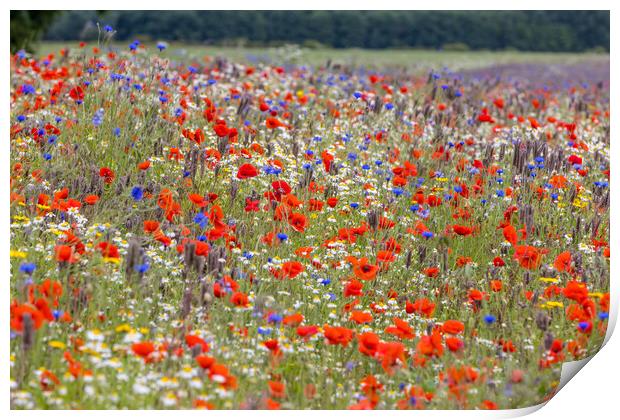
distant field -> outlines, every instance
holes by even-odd
[[[172,59],[185,59],[189,57],[220,56],[237,61],[254,62],[298,63],[311,66],[324,65],[329,59],[334,63],[357,67],[386,68],[396,68],[405,67],[410,70],[417,68],[423,69],[448,67],[455,70],[483,68],[493,65],[520,63],[576,64],[587,61],[609,61],[609,54],[587,53],[544,53],[509,51],[496,52],[488,51],[473,51],[463,52],[408,49],[388,50],[342,49],[323,48],[319,49],[287,48],[264,48],[220,47],[174,43],[169,43],[167,49],[161,54]],[[45,42],[40,46],[38,54],[46,54],[57,51],[64,47],[74,49],[78,48],[78,42]],[[105,48],[120,49],[128,49],[128,43],[116,43]],[[149,43],[148,48],[156,52],[155,43]],[[89,46],[94,46],[97,42],[91,42]]]

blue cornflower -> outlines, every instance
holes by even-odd
[[[19,270],[24,273],[30,275],[32,275],[34,271],[36,268],[36,263],[26,262],[20,265]]]
[[[205,214],[203,213],[199,213],[194,217],[193,221],[199,225],[202,229],[206,228],[207,225],[209,220]]]
[[[494,315],[488,314],[489,315],[485,315],[484,319],[485,323],[490,324],[494,323],[496,321],[496,317]]]
[[[287,235],[284,233],[278,233],[277,236],[279,240],[280,238],[280,241],[286,241],[288,239],[288,235]]]
[[[29,84],[23,84],[21,87],[21,92],[24,94],[35,94],[36,92],[36,88],[33,86]]]
[[[93,117],[92,122],[95,127],[98,127],[102,124],[103,120],[104,112],[103,108],[101,108],[97,111],[96,111]]]
[[[167,48],[167,44],[163,42],[158,42],[156,46],[159,50],[160,52]]]
[[[138,272],[142,274],[146,272],[150,267],[149,263],[146,263],[139,265],[134,269]]]
[[[429,239],[433,237],[435,235],[432,232],[428,231],[424,231],[422,234],[423,237]]]
[[[139,201],[143,198],[143,190],[140,186],[136,186],[132,188],[131,192],[131,196],[132,196],[134,200]]]
[[[270,323],[277,324],[281,323],[283,318],[282,315],[276,314],[277,313],[273,313],[268,316],[268,322]]]
[[[272,330],[273,329],[269,328],[258,327],[257,330],[258,333],[262,335],[267,335],[271,334]]]
[[[357,209],[359,206],[359,204],[355,202],[351,203],[350,202],[350,207],[354,209]]]
[[[266,174],[271,175],[277,175],[281,173],[282,171],[280,168],[268,165],[265,165],[262,169]]]

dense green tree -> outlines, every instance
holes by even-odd
[[[43,31],[47,40],[75,40],[96,37],[97,33],[84,28],[96,28],[95,23],[108,24],[116,29],[115,40],[130,41],[135,38],[217,44],[241,42],[256,46],[287,42],[302,44],[312,42],[338,48],[378,48],[411,47],[435,49],[457,44],[474,49],[502,50],[509,49],[536,51],[583,51],[599,48],[609,51],[609,37],[610,23],[608,11],[110,11],[102,15],[92,11],[70,11],[49,15],[57,18],[48,29],[34,14],[39,12],[11,12],[11,45],[25,45],[33,40]],[[39,22],[33,25],[23,25],[24,21]]]
[[[45,32],[53,21],[55,16],[60,13],[57,11],[36,11],[11,10],[10,15],[11,24],[10,27],[10,46],[13,53],[21,49],[32,50],[34,45]]]

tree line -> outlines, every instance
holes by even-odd
[[[553,51],[577,52],[595,50],[609,51],[610,20],[608,11],[106,11],[69,11],[57,13],[44,32],[43,39],[59,41],[96,39],[100,30],[107,24],[115,30],[114,39],[121,41],[132,41],[136,39],[147,41],[161,40],[226,45],[265,46],[292,43],[308,46],[323,46],[337,48],[412,48],[492,50]]]

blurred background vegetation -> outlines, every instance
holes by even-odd
[[[271,47],[286,44],[297,44],[307,48],[366,48],[370,49],[399,48],[440,49],[455,51],[480,50],[506,50],[556,52],[609,52],[610,20],[608,11],[11,11],[11,48],[13,52],[22,49],[33,51],[40,40],[57,41],[96,40],[106,24],[115,30],[114,40],[173,41],[191,44],[245,47]]]

